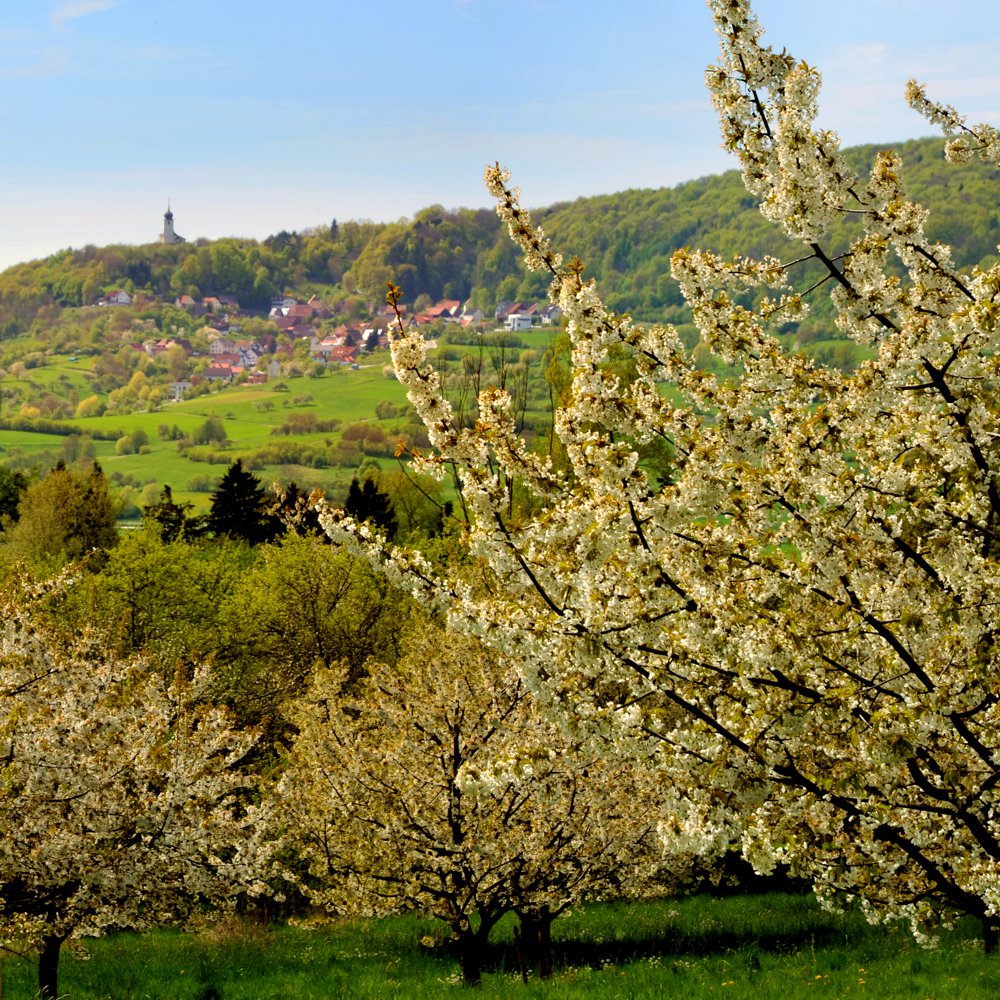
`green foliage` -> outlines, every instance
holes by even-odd
[[[201,659],[217,645],[218,610],[236,586],[246,563],[238,546],[225,541],[205,547],[191,545],[183,539],[161,539],[155,531],[132,531],[124,533],[120,543],[108,556],[100,572],[83,579],[56,613],[64,629],[72,633],[89,627],[97,630],[107,651],[123,657],[143,653],[168,677],[178,662],[192,662]]]
[[[634,1000],[721,995],[739,1000],[794,1000],[820,995],[877,997],[881,1000],[910,1000],[914,997],[961,997],[967,1000],[992,1000],[1000,990],[1000,971],[975,948],[974,930],[960,928],[937,953],[924,951],[903,931],[868,927],[856,918],[822,913],[808,897],[769,896],[703,897],[647,903],[591,905],[555,923],[556,976],[549,983],[521,982],[511,923],[500,925],[484,982],[475,995],[492,999],[628,997]],[[88,943],[89,961],[66,955],[62,961],[62,985],[75,1000],[152,996],[165,1000],[187,1000],[213,991],[229,1000],[350,996],[363,1000],[392,996],[434,998],[467,992],[454,984],[455,963],[435,922],[412,915],[373,921],[350,921],[319,931],[232,921],[197,935],[165,930],[142,935],[117,934]],[[29,959],[5,958],[4,983],[12,997],[32,996],[35,971]]]
[[[19,516],[19,508],[22,497],[28,486],[27,477],[21,472],[0,466],[0,532],[7,526],[17,521]]]
[[[315,501],[322,495],[322,491],[310,493],[301,488],[295,481],[291,481],[280,491],[273,509],[274,513],[284,526],[286,533],[301,536],[313,536],[326,540],[326,535],[321,525]]]
[[[192,436],[192,440],[196,445],[211,444],[226,445],[229,436],[222,421],[217,415],[212,415],[201,425],[195,430]]]
[[[315,668],[345,662],[351,677],[360,677],[370,657],[394,664],[414,605],[365,563],[330,545],[313,520],[313,531],[302,521],[303,535],[292,529],[277,543],[254,546],[231,536],[193,541],[184,531],[171,538],[153,518],[147,530],[128,531],[94,572],[80,577],[64,598],[47,609],[48,618],[67,637],[94,629],[107,653],[122,657],[141,653],[168,678],[179,665],[212,661],[214,697],[231,707],[243,724],[263,725],[267,733],[261,752],[288,733],[282,709],[287,700],[302,694]],[[284,497],[286,508],[308,500],[293,486]],[[160,505],[176,507],[167,488]]]
[[[266,724],[273,740],[283,737],[288,727],[282,711],[287,700],[303,694],[315,669],[346,661],[350,677],[360,676],[369,657],[393,663],[399,655],[399,644],[410,614],[410,602],[365,563],[328,544],[325,536],[290,533],[278,543],[261,548],[261,557],[220,604],[214,657],[218,697],[233,708],[244,723]]]
[[[268,511],[271,505],[259,480],[243,466],[242,460],[237,459],[229,468],[212,495],[211,505],[206,524],[207,530],[216,537],[225,536],[255,544],[272,540],[280,531],[280,522]]]
[[[295,479],[340,497],[366,458],[385,466],[401,437],[409,448],[425,448],[427,434],[406,403],[402,386],[379,375],[386,361],[373,358],[371,367],[309,382],[305,392],[297,379],[260,386],[207,387],[201,395],[170,404],[169,423],[159,411],[171,377],[168,364],[133,348],[133,342],[167,336],[187,338],[204,352],[201,320],[170,304],[180,289],[200,295],[236,292],[219,281],[264,283],[302,298],[312,290],[338,305],[338,319],[370,320],[372,303],[357,295],[358,285],[403,268],[408,302],[452,293],[491,311],[498,295],[545,297],[521,271],[515,250],[491,212],[447,212],[434,207],[407,221],[385,225],[346,223],[272,237],[263,243],[230,240],[204,246],[86,247],[0,273],[0,328],[18,339],[0,342],[0,445],[5,466],[26,471],[84,458],[99,459],[115,482],[136,487],[124,508],[136,512],[142,486],[174,484],[178,501],[193,501],[202,508],[219,475],[190,465],[197,461],[228,466],[236,457],[264,481]],[[667,268],[672,247],[698,241],[727,254],[775,247],[767,224],[745,196],[736,171],[658,191],[632,191],[555,206],[540,213],[557,246],[573,246],[591,266],[610,302],[627,302],[636,316],[676,321],[692,346],[696,337]],[[551,408],[565,388],[567,369],[557,330],[534,330],[499,339],[448,326],[440,335],[439,365],[453,403],[467,421],[475,420],[475,391],[481,383],[505,381],[515,393],[518,425],[539,451],[561,460],[551,432]],[[990,195],[990,170],[972,164],[961,178],[963,207],[983,206],[955,236],[957,264],[988,259],[1000,237]],[[932,224],[951,225],[944,192],[953,175],[934,139],[903,145],[904,169],[914,192],[932,211]],[[834,331],[826,303],[816,298],[810,318],[783,331],[782,340],[838,368],[854,367],[864,352]],[[130,283],[139,293],[132,308],[66,307],[72,301]],[[277,328],[260,316],[242,319],[248,337]],[[857,162],[871,159],[874,146],[850,151]],[[183,439],[205,443],[179,452],[174,442]],[[714,369],[720,367],[698,348],[695,359]],[[241,299],[241,305],[266,306],[270,300]],[[806,285],[815,278],[806,269],[797,274]],[[82,280],[60,280],[79,270]]]
[[[27,431],[31,433],[56,435],[61,436],[81,435],[85,432],[79,426],[61,421],[28,416],[19,416],[0,420],[0,431]],[[95,432],[88,432],[88,436],[99,439],[108,440],[116,440],[121,436],[118,432],[110,430],[104,431],[99,430]]]
[[[340,299],[348,317],[354,307],[380,302],[388,279],[402,287],[410,303],[419,295],[472,301],[489,312],[500,299],[545,300],[547,288],[543,275],[524,273],[516,251],[489,210],[447,210],[433,205],[409,220],[383,224],[349,222],[298,233],[280,233],[264,241],[226,239],[207,244],[90,247],[15,266],[0,274],[0,337],[14,336],[34,328],[47,339],[61,307],[90,305],[104,289],[130,284],[148,297],[172,298],[179,294],[234,294],[244,307],[265,309],[274,290],[294,289],[305,298],[314,291]],[[713,246],[721,255],[782,253],[791,247],[775,245],[768,223],[758,213],[736,170],[665,189],[642,189],[555,205],[535,213],[557,247],[572,247],[599,282],[610,308],[627,308],[639,317],[684,323],[689,315],[668,270],[671,251],[689,245]],[[898,146],[913,196],[931,211],[930,236],[953,244],[958,267],[978,263],[993,255],[1000,240],[1000,216],[994,207],[992,170],[979,163],[964,167],[960,203],[948,204],[947,185],[952,181],[952,169],[941,159],[941,140],[923,138]],[[190,328],[192,317],[169,305],[149,313],[160,330]],[[858,168],[874,160],[875,145],[848,150],[849,160]],[[103,309],[92,321],[108,330],[114,323]],[[845,241],[847,228],[831,233],[832,245]],[[819,303],[821,318],[829,318],[828,308]],[[803,274],[804,286],[815,274]]]
[[[6,533],[3,555],[6,560],[24,560],[40,572],[55,570],[70,561],[111,549],[118,540],[116,524],[117,511],[110,495],[106,478],[100,465],[95,462],[85,471],[74,471],[61,462],[43,478],[28,487],[19,506],[19,519]]]
[[[143,519],[155,527],[161,539],[165,542],[196,537],[204,532],[204,519],[190,516],[194,504],[174,502],[170,485],[164,485],[161,491],[159,502],[145,506],[142,510]]]
[[[405,464],[396,469],[390,468],[379,473],[378,487],[388,497],[398,524],[398,534],[403,537],[423,536],[428,538],[441,533],[448,502],[444,500],[442,486],[438,481],[428,476],[415,476]]]
[[[394,418],[398,415],[399,409],[393,401],[385,399],[379,401],[375,409],[376,415],[379,420],[386,420]]]

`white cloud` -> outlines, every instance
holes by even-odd
[[[69,0],[56,8],[51,14],[49,20],[54,29],[62,29],[70,22],[86,16],[108,10],[116,6],[118,0]]]
[[[889,51],[889,46],[883,42],[873,41],[846,47],[836,54],[835,61],[849,69],[868,69],[885,64]]]
[[[32,79],[56,76],[63,72],[69,64],[69,56],[64,50],[56,48],[47,48],[37,53],[30,55],[27,61],[19,64],[12,60],[9,64],[0,67],[0,79]]]

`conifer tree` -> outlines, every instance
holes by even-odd
[[[237,459],[228,469],[211,498],[211,506],[207,521],[207,530],[216,537],[224,535],[257,544],[273,540],[280,532],[281,524],[270,512],[267,496],[259,480],[248,470],[244,468],[241,459]]]
[[[301,536],[307,535],[325,537],[315,504],[322,494],[318,492],[313,494],[307,493],[295,481],[291,481],[280,492],[273,509],[275,515],[283,525],[286,532],[293,532]]]
[[[0,530],[3,530],[4,524],[10,524],[16,522],[19,516],[19,506],[22,498],[28,487],[28,481],[24,474],[17,470],[12,471],[4,467],[0,467]]]
[[[398,526],[394,508],[389,496],[380,490],[373,477],[368,476],[361,485],[357,478],[352,479],[345,503],[345,510],[360,523],[369,523],[384,534],[386,538],[392,539],[395,535]]]

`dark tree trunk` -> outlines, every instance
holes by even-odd
[[[986,955],[992,955],[996,953],[1000,944],[1000,921],[995,917],[982,917],[982,927],[984,946],[984,951]]]
[[[483,943],[478,933],[468,933],[459,940],[459,960],[464,983],[470,986],[480,986],[482,982],[482,970],[484,955]]]
[[[537,909],[520,913],[519,918],[520,922],[519,949],[523,951],[522,963],[522,974],[526,977],[526,970],[529,965],[536,967],[539,978],[544,979],[551,978],[553,969],[551,941],[551,927],[554,917],[547,905]]]
[[[513,936],[515,944],[519,968],[523,982],[527,985],[528,979],[528,971],[526,959],[524,943],[522,939],[521,928],[518,926],[513,928]]]
[[[461,969],[464,983],[471,986],[480,986],[482,981],[482,971],[485,960],[489,935],[498,918],[495,914],[490,918],[481,917],[478,928],[473,932],[468,926],[458,932],[458,950]]]
[[[58,996],[58,965],[61,946],[66,937],[49,935],[43,938],[43,945],[39,955],[38,973],[39,995],[44,1000],[55,1000]]]

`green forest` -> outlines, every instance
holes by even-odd
[[[320,295],[368,306],[382,299],[386,280],[393,280],[409,298],[460,299],[491,310],[498,300],[542,300],[546,294],[545,280],[522,269],[515,249],[491,210],[451,210],[431,205],[410,219],[384,224],[338,220],[300,232],[280,232],[263,241],[228,239],[173,245],[82,247],[10,268],[0,275],[0,336],[43,332],[52,317],[52,309],[93,304],[103,292],[120,287],[169,302],[181,295],[231,294],[246,308],[265,311],[273,294]],[[726,256],[770,253],[783,258],[791,249],[760,216],[735,170],[668,188],[634,190],[550,206],[534,212],[557,248],[571,248],[598,282],[609,305],[641,319],[676,321],[685,317],[680,294],[669,274],[669,256],[675,248],[697,245]],[[930,236],[953,246],[957,265],[987,264],[994,259],[1000,223],[991,186],[996,172],[986,164],[969,164],[959,176],[943,159],[940,139],[909,140],[897,146],[910,195],[931,211]],[[861,172],[868,167],[881,147],[864,146],[845,151],[850,163]],[[830,235],[832,247],[846,239],[847,223]]]

